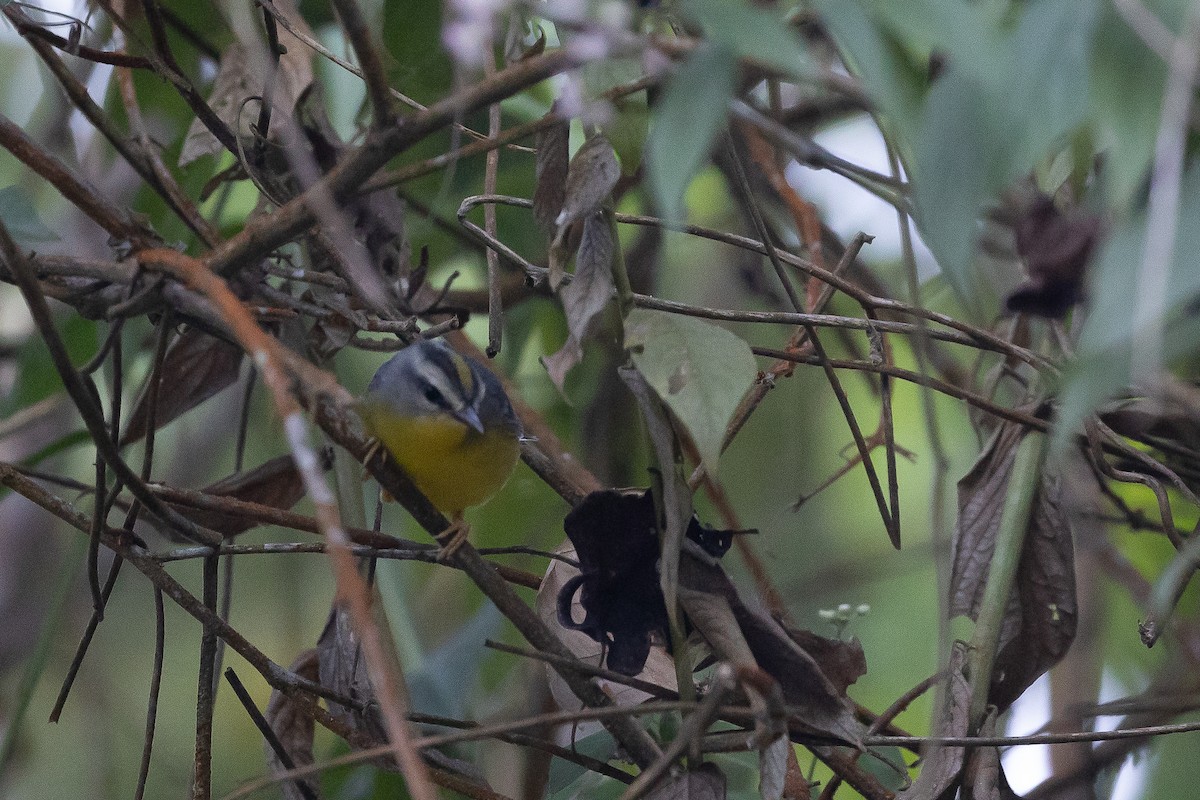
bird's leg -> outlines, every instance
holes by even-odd
[[[377,456],[381,455],[383,446],[381,440],[372,436],[369,440],[370,443],[362,461],[364,468],[362,479],[365,480],[370,477],[369,466],[373,459]],[[395,498],[384,488],[380,487],[380,496],[383,502],[388,503],[394,502]]]
[[[440,547],[437,556],[438,562],[443,563],[447,562],[467,540],[470,532],[470,525],[460,516],[456,516],[449,527],[444,530],[435,537]]]
[[[375,437],[370,437],[368,448],[362,460],[364,467],[368,467],[372,460],[379,454],[382,447],[382,441]]]

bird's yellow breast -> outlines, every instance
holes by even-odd
[[[462,511],[485,501],[503,486],[515,465],[519,452],[519,445],[515,437],[503,432],[491,431],[479,434],[449,416],[401,416],[381,405],[367,404],[361,410],[369,428],[435,507],[449,516],[461,515]]]

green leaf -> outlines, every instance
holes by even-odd
[[[550,768],[546,790],[547,795],[551,797],[559,796],[559,793],[569,789],[586,774],[592,774],[583,765],[556,757],[551,759]],[[572,742],[571,747],[574,752],[606,762],[614,758],[616,754],[616,742],[608,731],[602,730]],[[611,779],[605,778],[608,783],[618,783]],[[561,796],[579,796],[574,793]],[[576,785],[574,789],[582,788]]]
[[[726,428],[737,406],[757,375],[757,368],[748,343],[721,327],[692,317],[636,308],[625,320],[625,341],[637,369],[692,437],[710,474],[714,474]]]
[[[926,81],[923,69],[901,44],[866,13],[860,0],[816,0],[822,19],[850,67],[857,73],[872,101],[896,130],[901,145],[911,144],[916,138]]]
[[[9,186],[0,189],[0,217],[9,230],[14,239],[21,242],[50,242],[59,240],[58,235],[43,223],[37,214],[32,196],[21,186]]]
[[[985,288],[972,264],[978,217],[985,203],[1001,185],[992,177],[990,168],[999,160],[997,140],[993,132],[998,127],[990,106],[980,99],[986,91],[978,80],[963,71],[944,75],[930,94],[921,135],[916,146],[913,170],[913,189],[916,214],[924,238],[950,282],[969,309],[977,314],[984,305]]]
[[[693,175],[708,158],[718,133],[724,128],[728,105],[735,87],[735,59],[732,52],[721,45],[706,44],[699,47],[677,70],[667,83],[661,99],[654,109],[652,130],[647,143],[646,152],[649,187],[661,216],[673,222],[683,218],[682,202],[684,193]]]
[[[1044,0],[1027,4],[1008,48],[1009,67],[998,75],[994,91],[1007,98],[1007,132],[1010,145],[1006,152],[1008,179],[1012,180],[1031,169],[1053,145],[1064,143],[1067,135],[1084,121],[1088,111],[1087,95],[1090,81],[1092,41],[1099,10],[1097,0]]]
[[[723,45],[736,55],[775,67],[793,76],[799,76],[809,70],[810,62],[798,36],[782,17],[764,8],[753,5],[742,0],[687,0],[685,11],[700,24],[709,40]]]
[[[991,310],[992,299],[974,261],[978,217],[986,204],[1068,138],[1068,134],[1086,119],[1092,33],[1097,13],[1096,0],[1044,0],[1026,5],[1015,31],[1006,37],[998,25],[990,32],[975,27],[963,34],[979,41],[978,52],[953,44],[948,69],[929,92],[913,165],[914,197],[922,230],[933,253],[963,299],[976,312]]]
[[[1153,156],[1158,128],[1164,83],[1167,72],[1164,62],[1149,49],[1113,8],[1106,8],[1098,23],[1091,65],[1090,103],[1099,146],[1107,153],[1101,175],[1108,202],[1116,208],[1127,208],[1141,190]]]
[[[870,748],[867,755],[860,759],[860,764],[865,771],[875,777],[883,786],[892,791],[898,792],[904,789],[909,783],[907,766],[900,748],[892,746]]]
[[[620,160],[622,173],[626,176],[633,176],[641,165],[649,124],[649,112],[643,93],[616,103],[616,113],[611,121],[602,126],[602,130],[611,143]]]

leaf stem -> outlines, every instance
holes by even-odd
[[[1045,454],[1045,437],[1031,432],[1022,439],[1016,452],[986,584],[972,638],[968,660],[968,671],[972,688],[969,716],[973,730],[984,717],[1000,635],[1031,515],[1035,496],[1040,485]]]

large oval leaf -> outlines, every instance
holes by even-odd
[[[654,108],[652,129],[646,144],[647,182],[660,215],[669,220],[680,221],[683,216],[683,195],[693,175],[707,161],[717,135],[725,125],[728,103],[734,92],[736,60],[732,51],[722,45],[706,44],[699,47],[677,70],[667,83],[662,98]]]
[[[714,474],[726,428],[737,406],[757,375],[757,368],[749,344],[723,328],[696,318],[636,308],[625,320],[625,341],[636,367],[692,437],[710,474]]]

